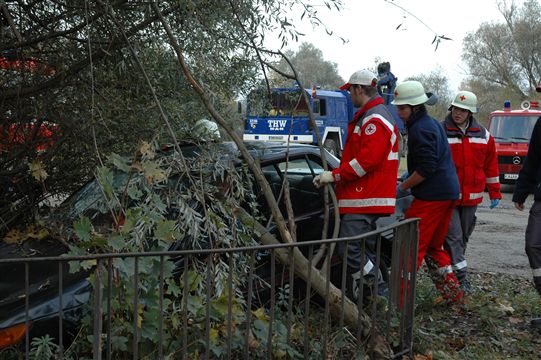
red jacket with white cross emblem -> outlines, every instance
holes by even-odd
[[[339,168],[332,171],[336,185],[336,193],[341,214],[353,214],[351,213],[389,215],[394,213],[396,198],[396,185],[398,166],[398,129],[380,96],[373,98],[355,114],[353,119],[348,126],[348,133]]]
[[[459,184],[461,193],[456,205],[463,206],[473,206],[482,202],[485,185],[488,190],[490,199],[501,199],[502,197],[500,190],[499,173],[494,139],[486,129],[482,126],[472,117],[470,125],[465,132],[459,129],[452,119],[450,114],[442,123],[447,134],[448,140],[458,176]]]

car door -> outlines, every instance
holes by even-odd
[[[284,178],[288,180],[291,203],[296,226],[297,242],[312,240],[317,240],[322,238],[324,203],[323,189],[317,189],[313,184],[313,178],[324,170],[319,158],[311,155],[303,155],[289,160],[287,163],[285,159],[278,160],[264,165],[262,169],[278,202],[281,211],[284,217],[289,217],[286,208],[285,195],[283,190]],[[329,230],[332,231],[332,222]]]

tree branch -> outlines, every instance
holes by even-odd
[[[14,22],[4,1],[5,0],[0,0],[0,7],[5,18],[18,41],[20,44],[22,41],[22,37],[17,28]]]
[[[89,64],[92,58],[94,64],[110,53],[104,49],[98,49],[86,58],[74,63],[70,68],[64,71],[60,71],[50,79],[36,85],[23,88],[13,88],[0,93],[0,101],[12,99],[32,95],[47,89],[62,85],[67,79],[85,69]],[[149,25],[157,20],[158,16],[149,16],[148,18],[142,21],[125,32],[128,37],[132,36]],[[121,37],[116,37],[112,39],[108,51],[120,49],[127,46]],[[177,9],[179,5],[175,5],[163,11],[163,14],[167,14],[171,13]]]

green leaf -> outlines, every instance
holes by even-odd
[[[155,206],[160,212],[160,213],[164,213],[167,209],[167,205],[164,203],[159,195],[160,194],[152,194],[152,199]]]
[[[268,326],[268,322],[264,321],[266,322],[256,319],[253,323],[254,330],[254,334],[259,341],[266,344],[266,343],[268,336],[268,331],[269,327]]]
[[[163,181],[166,177],[166,176],[165,172],[161,169],[159,164],[156,162],[152,161],[148,161],[143,163],[142,164],[143,171],[149,183]]]
[[[203,279],[200,274],[194,271],[189,271],[188,274],[188,281],[187,279],[188,285],[188,291],[196,291],[200,284]],[[184,283],[184,278],[185,274],[183,274],[181,278],[181,280],[180,284],[183,285]]]
[[[113,197],[114,190],[113,186],[114,180],[114,175],[113,173],[109,168],[105,167],[98,167],[97,171],[96,172],[96,177],[98,182],[103,189],[109,200]]]
[[[130,259],[118,258],[116,259],[115,260],[115,264],[116,268],[120,271],[120,275],[121,275],[128,278],[133,276],[134,272],[134,263],[133,259]]]
[[[131,163],[129,159],[125,157],[123,157],[115,153],[112,153],[108,158],[112,163],[115,167],[122,171],[127,173],[129,172],[131,168],[130,163]]]
[[[128,233],[136,226],[137,222],[140,218],[141,214],[141,210],[139,209],[128,209],[126,212],[125,220],[121,230],[122,233]]]
[[[179,233],[175,231],[176,222],[173,220],[162,220],[157,223],[156,231],[155,229],[155,234],[156,238],[166,241],[172,241],[176,239],[176,235]]]
[[[203,301],[201,297],[197,296],[188,296],[187,303],[187,308],[189,313],[197,315],[200,310],[203,309]]]
[[[91,236],[92,225],[90,221],[87,217],[83,216],[82,216],[77,220],[75,221],[73,226],[74,228],[75,233],[77,237],[83,241],[89,241]]]
[[[88,270],[95,266],[96,266],[97,262],[95,259],[90,259],[92,260],[85,260],[80,262],[80,268],[85,269],[83,270]]]
[[[110,236],[108,240],[108,244],[113,250],[118,251],[123,250],[125,247],[125,240],[123,236],[119,234],[115,234],[111,236]]]
[[[143,193],[141,190],[134,186],[129,186],[127,192],[129,197],[133,200],[138,200],[142,197]]]
[[[128,343],[128,338],[123,336],[111,336],[112,349],[114,350],[121,351],[127,351],[128,349],[127,345]]]

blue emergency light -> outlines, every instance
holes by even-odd
[[[509,110],[511,109],[511,104],[510,100],[505,100],[504,103],[504,110],[508,111]]]

